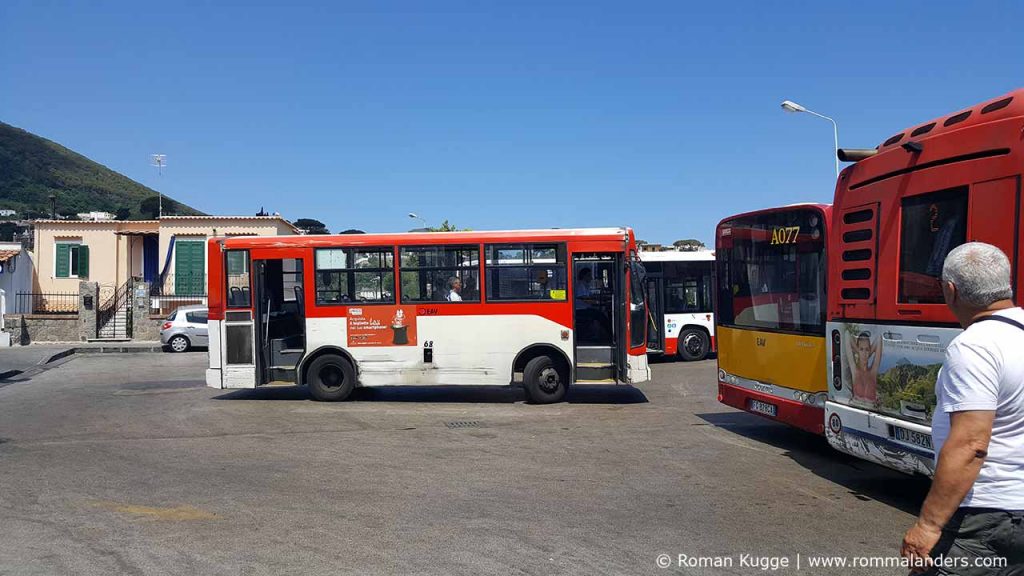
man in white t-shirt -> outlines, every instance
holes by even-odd
[[[964,329],[949,345],[936,384],[937,403],[931,424],[936,454],[936,467],[933,482],[918,519],[904,537],[901,553],[917,565],[923,561],[933,564],[928,574],[1024,574],[1024,311],[1012,302],[1011,266],[1005,254],[996,247],[982,243],[966,243],[949,252],[942,269],[943,298]],[[993,565],[995,558],[1005,559],[1005,565]]]

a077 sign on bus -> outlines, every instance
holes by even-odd
[[[773,228],[770,245],[787,244],[796,244],[800,229],[800,226],[791,226],[787,227],[779,227]]]

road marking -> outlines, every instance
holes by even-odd
[[[121,513],[136,516],[152,518],[157,520],[174,521],[214,520],[220,518],[216,514],[187,505],[174,507],[156,507],[128,504],[106,501],[93,502],[94,505]]]

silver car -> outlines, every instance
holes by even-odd
[[[161,343],[168,347],[171,352],[184,352],[195,346],[208,346],[208,310],[206,306],[182,306],[170,314],[161,325],[160,332]]]

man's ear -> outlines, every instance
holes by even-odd
[[[949,305],[956,303],[958,295],[956,290],[956,286],[951,282],[945,280],[942,284],[942,290],[944,299],[946,304]]]

